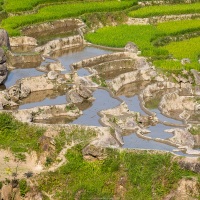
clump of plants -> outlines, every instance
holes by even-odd
[[[103,87],[107,87],[107,85],[106,80],[101,77],[97,76],[92,76],[92,81],[97,84]]]

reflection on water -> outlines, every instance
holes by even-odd
[[[17,69],[13,70],[10,72],[9,73],[7,78],[4,84],[5,84],[6,88],[8,88],[15,84],[17,80],[27,77],[29,77],[38,76],[43,74],[43,72],[40,72],[33,68],[28,68],[26,69]]]
[[[90,73],[87,69],[83,68],[79,69],[77,72],[78,76],[82,76],[80,77],[85,76],[91,75],[90,74]]]
[[[156,113],[157,116],[160,121],[165,122],[171,123],[174,124],[183,124],[183,122],[181,121],[170,118],[163,115],[159,109],[153,109],[150,111]]]
[[[128,106],[129,110],[136,112],[138,112],[143,115],[146,115],[146,113],[142,110],[140,106],[140,102],[138,98],[138,95],[136,95],[132,97],[120,96],[119,98],[123,100]]]
[[[48,98],[48,97],[43,100],[39,102],[35,102],[29,103],[22,105],[19,106],[19,109],[26,109],[33,108],[39,106],[57,105],[64,104],[66,103],[66,95],[62,95],[64,96],[58,96],[54,98]]]
[[[149,127],[149,130],[152,132],[147,135],[148,136],[154,138],[168,139],[169,138],[173,136],[173,134],[171,133],[165,132],[165,130],[175,128],[175,127],[166,126],[162,124],[156,124],[158,125]]]
[[[101,49],[93,47],[85,47],[85,48],[75,52],[72,52],[64,54],[61,56],[57,58],[62,64],[65,67],[66,71],[64,71],[64,73],[69,72],[71,71],[70,64],[81,61],[81,60],[97,56],[110,53],[113,51],[102,49]]]
[[[82,114],[79,118],[72,122],[74,124],[78,124],[96,126],[101,126],[101,124],[99,122],[100,117],[99,116],[97,113],[102,110],[103,110],[115,107],[119,105],[120,103],[118,100],[111,97],[108,91],[101,89],[97,89],[93,94],[95,101],[93,102],[91,107],[84,111],[83,112],[83,116]]]
[[[147,149],[158,150],[162,150],[166,151],[173,152],[174,148],[175,149],[177,148],[170,146],[166,144],[161,143],[151,140],[147,140],[137,137],[137,135],[135,134],[131,134],[131,135],[123,137],[124,143],[123,148],[127,148],[142,149]],[[174,152],[174,153],[179,155],[184,156],[188,155],[178,151],[179,152]]]

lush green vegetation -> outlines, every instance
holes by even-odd
[[[150,25],[134,25],[130,26],[126,25],[122,25],[115,27],[106,27],[99,29],[93,33],[88,33],[85,38],[90,42],[101,45],[109,46],[114,47],[123,47],[130,41],[134,42],[139,48],[144,56],[151,56],[155,60],[154,65],[160,67],[164,69],[174,70],[187,69],[194,68],[199,70],[200,66],[197,61],[199,58],[200,53],[200,49],[198,44],[200,40],[199,37],[189,39],[177,42],[172,42],[167,45],[163,47],[155,47],[154,42],[158,38],[160,38],[166,35],[175,35],[187,32],[187,28],[182,21],[177,22],[169,22],[161,23],[156,26]],[[186,20],[184,21],[188,27],[189,31],[198,30],[199,24],[200,26],[199,20]],[[186,58],[190,58],[192,62],[189,64],[183,66],[179,61],[166,59],[167,57],[169,58],[173,57],[179,59]]]
[[[79,145],[68,151],[66,155],[68,162],[56,171],[54,172],[46,173],[37,179],[40,190],[47,192],[49,194],[53,194],[53,199],[75,199],[78,195],[80,199],[112,199],[115,195],[122,199],[132,199],[133,196],[136,199],[144,199],[148,200],[155,199],[160,199],[165,195],[170,192],[171,189],[176,188],[178,181],[183,177],[197,176],[194,173],[180,169],[177,163],[171,159],[173,157],[169,154],[149,154],[145,152],[136,153],[126,152],[127,151],[120,152],[115,150],[109,149],[105,152],[108,157],[104,160],[88,161],[84,160],[81,151],[83,146]],[[124,191],[118,191],[120,185],[124,187]]]
[[[189,130],[190,133],[194,135],[199,135],[200,133],[200,126],[198,125],[196,126],[192,126]]]
[[[60,19],[69,17],[73,17],[81,15],[85,13],[95,12],[99,12],[108,11],[106,12],[121,10],[132,6],[134,2],[130,1],[124,1],[120,2],[116,1],[109,1],[107,2],[102,2],[72,3],[64,4],[47,6],[42,8],[38,10],[38,12],[34,14],[24,15],[9,17],[8,18],[3,20],[1,24],[3,28],[4,28],[8,31],[10,35],[19,35],[20,33],[18,29],[18,28],[23,26],[41,22],[52,20]]]
[[[39,145],[39,138],[43,135],[45,130],[40,128],[23,123],[16,120],[10,115],[6,113],[0,113],[0,147],[6,149],[10,149],[14,154],[18,154],[31,151],[33,150],[37,152],[41,151],[40,150]]]
[[[191,4],[186,4],[168,5],[163,5],[149,6],[143,7],[137,10],[132,11],[128,14],[132,17],[141,17],[139,18],[146,17],[158,16],[165,15],[178,14],[182,14],[199,13],[200,11],[200,3],[195,3]]]
[[[174,35],[183,34],[195,31],[199,31],[200,25],[200,20],[196,19],[192,19],[194,20],[190,20],[172,21],[157,24],[155,28],[159,31],[162,36],[167,35]]]
[[[4,8],[6,12],[15,12],[31,10],[36,6],[40,4],[43,4],[48,5],[48,3],[52,3],[56,4],[60,3],[73,2],[84,1],[82,0],[20,0],[16,5],[16,1],[14,0],[6,0],[5,3]],[[83,0],[86,2],[91,2],[94,0]],[[105,1],[117,1],[115,0],[102,0]]]
[[[196,37],[198,38],[190,38],[192,39],[177,42],[173,42],[169,44],[162,48],[165,49],[176,58],[180,59],[183,58],[189,58],[193,60],[197,60],[199,58],[200,52],[200,48],[199,44],[200,40],[200,37]]]
[[[20,194],[23,198],[29,190],[27,183],[28,182],[24,179],[21,179],[19,182],[19,183]]]
[[[153,38],[157,32],[156,27],[149,25],[137,25],[133,26],[123,25],[119,25],[121,26],[113,27],[105,27],[98,30],[94,33],[89,33],[86,35],[86,39],[90,42],[101,45],[109,46],[114,47],[123,47],[130,41],[134,42],[139,48],[142,51],[143,55],[157,55],[166,54],[167,52],[153,46],[150,41],[151,41],[152,36]]]

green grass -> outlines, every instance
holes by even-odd
[[[53,20],[65,18],[70,17],[76,17],[81,15],[85,13],[98,12],[104,12],[102,11],[108,12],[122,10],[124,9],[132,6],[134,2],[130,1],[125,1],[121,2],[115,1],[112,1],[108,2],[98,2],[76,3],[72,3],[57,5],[53,5],[44,7],[38,10],[39,11],[35,14],[24,15],[9,17],[8,18],[3,20],[1,24],[2,28],[4,28],[8,31],[10,35],[19,35],[20,33],[18,29],[20,27],[36,23]]]
[[[26,152],[34,151],[38,152],[40,151],[39,144],[39,138],[43,135],[45,130],[37,127],[36,126],[32,126],[25,123],[20,122],[14,119],[11,115],[4,113],[0,113],[0,147],[4,149],[10,149],[13,153],[18,154]]]
[[[129,16],[134,17],[142,18],[145,17],[160,16],[165,15],[186,14],[195,13],[199,13],[200,11],[200,3],[195,3],[191,4],[186,4],[168,5],[163,5],[149,6],[143,7],[137,10],[133,11],[129,13]]]
[[[157,109],[161,100],[161,97],[156,97],[158,98],[154,98],[150,100],[147,102],[145,102],[145,107],[149,109]]]
[[[200,126],[198,125],[194,126],[196,125],[192,126],[189,130],[189,132],[193,135],[200,135]]]
[[[128,152],[125,151],[121,152],[110,149],[106,150],[107,158],[102,161],[97,160],[97,161],[90,162],[83,159],[81,152],[82,146],[77,146],[67,152],[66,157],[68,161],[64,166],[60,167],[57,171],[44,174],[40,177],[37,178],[40,190],[47,192],[49,194],[53,194],[52,198],[56,200],[59,199],[75,199],[78,195],[80,199],[112,199],[117,193],[117,197],[123,195],[121,199],[126,199],[128,200],[133,198],[140,200],[147,200],[160,199],[171,191],[169,190],[176,188],[178,181],[183,177],[197,176],[194,173],[181,169],[175,161],[172,161],[172,156],[168,154],[150,154],[142,151],[138,153]],[[117,192],[120,182],[123,178],[123,186],[125,189],[124,195],[118,191]]]

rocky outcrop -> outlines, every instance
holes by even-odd
[[[200,85],[200,73],[197,71],[193,69],[191,69],[191,73],[192,73],[195,79],[195,83],[198,85]]]
[[[61,62],[57,61],[55,62],[53,62],[42,65],[38,67],[37,66],[37,70],[44,72],[55,71],[64,71],[65,69],[63,65],[62,66]]]
[[[125,47],[126,48],[124,48],[126,52],[138,53],[138,47],[136,46],[137,45],[132,42],[128,42]]]
[[[10,45],[8,33],[5,30],[1,29],[0,30],[0,83],[1,85],[6,78],[8,74],[8,72],[6,62],[7,61],[6,56],[6,51],[9,50],[10,50]]]
[[[186,159],[182,159],[178,162],[181,168],[188,170],[193,171],[197,173],[200,173],[200,161],[199,163],[198,159],[194,158],[184,158]]]
[[[9,51],[10,49],[10,43],[8,34],[4,29],[0,29],[0,47],[4,47],[8,49]]]
[[[188,111],[195,111],[196,109],[197,104],[192,96],[181,96],[177,93],[179,92],[172,92],[174,93],[169,93],[164,95],[162,98],[159,106],[163,113],[169,116],[173,113],[176,113],[176,117],[178,114],[181,118],[181,113]]]
[[[81,103],[85,100],[92,100],[94,99],[90,97],[92,97],[92,90],[89,89],[85,87],[81,86],[77,87],[79,88],[75,88],[71,90],[67,93],[69,100],[73,103],[78,104],[76,103]]]
[[[176,144],[180,146],[186,146],[190,148],[193,148],[195,143],[194,142],[194,138],[187,130],[183,129],[175,128],[177,129],[172,129],[166,130],[166,132],[173,133],[174,135],[173,137],[169,138],[169,140]]]
[[[197,200],[200,193],[199,186],[199,181],[194,178],[186,179],[188,178],[185,178],[181,179],[177,185],[178,185],[177,189],[176,190],[172,190],[163,200],[172,200],[170,199],[177,200]]]
[[[41,53],[46,56],[48,56],[54,52],[59,50],[63,50],[69,48],[77,47],[83,45],[83,40],[81,36],[80,35],[76,35],[74,36],[70,36],[72,37],[58,39],[51,41],[44,45],[35,49],[35,51]]]
[[[99,160],[103,160],[107,157],[106,150],[105,148],[99,147],[93,145],[89,145],[85,147],[82,151],[82,152],[84,159],[88,160],[89,161]]]
[[[56,80],[50,80],[47,75],[43,75],[41,76],[33,77],[29,77],[21,79],[20,82],[21,86],[24,87],[28,87],[31,91],[32,92],[40,91],[45,90],[51,90],[56,88],[56,83],[54,81]]]

